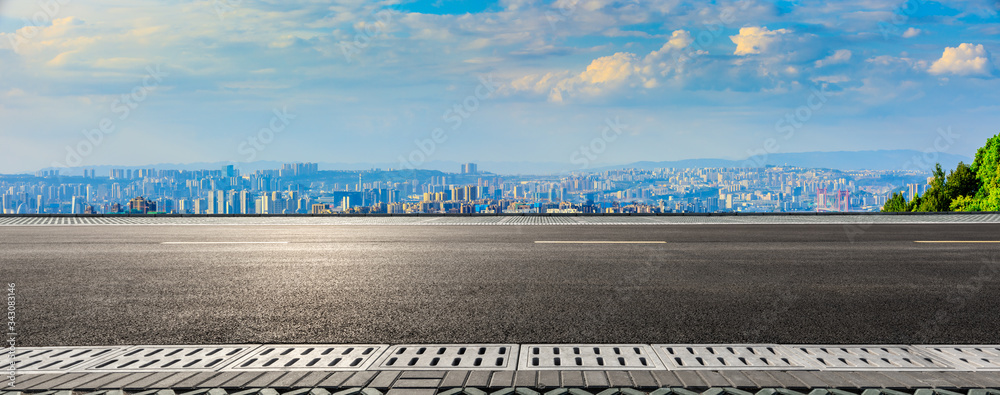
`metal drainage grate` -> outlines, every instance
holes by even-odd
[[[780,346],[763,344],[753,345],[700,345],[691,344],[687,345],[653,345],[663,362],[669,364],[671,369],[751,369],[755,370],[764,369],[812,369],[801,362],[791,357],[785,349]]]
[[[227,370],[248,371],[292,371],[315,370],[363,370],[369,367],[373,361],[388,346],[384,345],[283,345],[281,346],[263,346],[244,356],[228,367]]]
[[[811,366],[824,370],[949,370],[954,369],[946,360],[920,351],[917,347],[907,346],[876,346],[802,345],[800,346],[786,346],[792,351],[792,355]]]
[[[102,358],[88,365],[84,370],[89,371],[114,372],[178,371],[216,371],[232,362],[251,350],[260,347],[257,345],[239,345],[235,346],[137,346],[129,348],[123,353],[106,358]]]
[[[530,370],[646,370],[663,369],[662,363],[656,356],[654,351],[647,345],[632,344],[626,345],[602,345],[589,344],[585,345],[523,345],[519,363],[519,369]]]
[[[473,344],[467,345],[397,345],[390,348],[376,363],[374,369],[393,370],[515,370],[515,364],[510,360],[516,360],[518,349],[518,345],[508,344],[479,345]]]
[[[995,371],[1000,370],[1000,346],[942,345],[937,346],[919,346],[933,355],[939,355],[944,359],[952,361],[958,369],[980,371]]]
[[[72,371],[77,369],[96,358],[106,357],[124,349],[120,347],[47,347],[43,348],[28,348],[18,349],[14,357],[18,373],[44,373]]]

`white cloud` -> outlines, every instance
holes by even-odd
[[[980,44],[976,45],[969,43],[963,43],[956,47],[946,47],[941,58],[934,62],[928,70],[932,74],[938,75],[943,74],[953,74],[963,76],[982,76],[987,77],[992,75],[994,69],[990,59],[990,53]]]
[[[919,29],[915,28],[911,27],[904,31],[901,37],[906,38],[911,38],[916,36],[922,33],[923,32]]]
[[[595,59],[588,65],[586,69],[578,74],[568,71],[552,72],[541,75],[529,75],[513,79],[504,91],[509,94],[516,92],[531,92],[537,94],[546,94],[550,102],[562,102],[567,96],[579,93],[584,95],[595,96],[625,86],[652,89],[661,85],[655,77],[658,73],[662,75],[672,69],[676,70],[679,65],[672,65],[662,59],[668,52],[680,50],[694,42],[689,32],[682,30],[673,31],[669,40],[658,50],[653,51],[644,57],[628,52],[621,52]]]
[[[815,65],[817,68],[835,64],[845,63],[849,61],[852,56],[852,52],[846,49],[842,49],[836,51],[831,55],[823,59],[815,61]]]
[[[730,37],[733,43],[737,44],[737,48],[734,52],[735,55],[743,55],[758,54],[768,52],[775,42],[779,41],[779,35],[785,34],[789,32],[787,29],[780,29],[772,31],[767,29],[767,27],[745,27],[740,29],[739,34]]]

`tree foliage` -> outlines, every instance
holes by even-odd
[[[977,151],[976,157],[971,169],[976,175],[980,184],[980,188],[975,194],[973,198],[974,203],[978,211],[1000,211],[1000,168],[1000,134],[998,134],[989,139],[985,145]]]
[[[907,206],[907,202],[903,193],[901,192],[897,192],[883,205],[882,212],[901,212],[908,211]]]
[[[988,139],[986,145],[979,149],[971,166],[961,163],[946,176],[939,163],[929,181],[929,187],[923,196],[916,196],[911,201],[907,202],[903,193],[895,193],[883,207],[882,212],[918,211],[922,212],[939,211],[1000,211],[1000,133]]]

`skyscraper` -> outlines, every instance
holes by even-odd
[[[473,163],[465,163],[467,164],[462,164],[461,169],[461,173],[464,174],[476,174],[478,173],[477,164]]]
[[[84,207],[84,199],[79,196],[73,196],[71,203],[71,214],[82,214]]]

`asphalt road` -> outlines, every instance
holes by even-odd
[[[74,226],[0,227],[0,281],[16,283],[18,342],[20,346],[159,344],[278,343],[468,343],[492,342],[545,343],[887,343],[1000,343],[1000,243],[918,243],[914,241],[1000,241],[1000,224],[912,225],[451,226]],[[535,241],[661,241],[666,243],[562,244]],[[187,244],[183,243],[275,242],[288,244]]]

